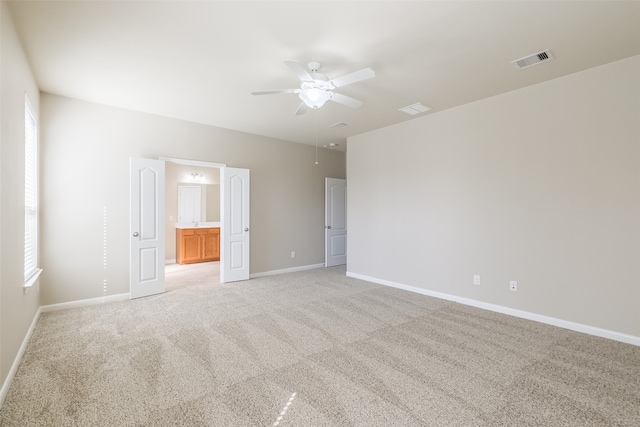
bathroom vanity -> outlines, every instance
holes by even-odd
[[[214,261],[219,261],[220,257],[220,227],[219,223],[202,223],[197,225],[193,224],[176,224],[176,262],[179,264],[187,264]]]

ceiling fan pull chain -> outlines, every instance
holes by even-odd
[[[315,108],[315,158],[315,165],[319,165],[318,158],[318,108]]]

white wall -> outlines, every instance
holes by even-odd
[[[24,276],[24,150],[25,133],[24,105],[26,93],[37,115],[39,108],[39,93],[18,38],[6,2],[0,2],[0,103],[0,240],[0,384],[5,384],[24,338],[37,312],[39,304],[38,283],[25,294],[23,290]]]
[[[345,154],[330,150],[321,150],[321,165],[314,166],[314,147],[229,130],[81,101],[48,94],[41,94],[42,133],[43,213],[43,266],[47,274],[42,280],[41,288],[43,305],[124,293],[128,292],[129,213],[129,157],[166,157],[208,161],[251,170],[251,273],[255,273],[322,263],[324,259],[324,176],[345,177]],[[103,269],[103,254],[106,250],[107,267]],[[297,253],[295,260],[289,257],[294,249]],[[104,226],[107,234],[106,244],[103,235]]]
[[[640,57],[634,57],[442,112],[437,112],[394,126],[349,138],[347,155],[349,244],[348,253],[348,273],[461,297],[640,337]],[[509,280],[518,281],[518,292],[508,291]],[[481,286],[472,285],[472,275],[481,274]]]

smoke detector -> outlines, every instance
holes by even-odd
[[[543,51],[518,59],[511,62],[515,68],[521,69],[529,67],[544,62],[554,59],[554,58],[549,49]]]

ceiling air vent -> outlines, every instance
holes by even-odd
[[[342,122],[338,122],[331,125],[329,127],[337,129],[341,129],[345,128],[349,126],[347,123]]]
[[[431,110],[431,108],[419,102],[414,104],[404,107],[397,109],[411,115],[415,115],[418,114]]]
[[[510,62],[518,69],[526,68],[531,66],[536,65],[542,62],[546,62],[554,58],[548,49],[541,52],[534,54]]]

